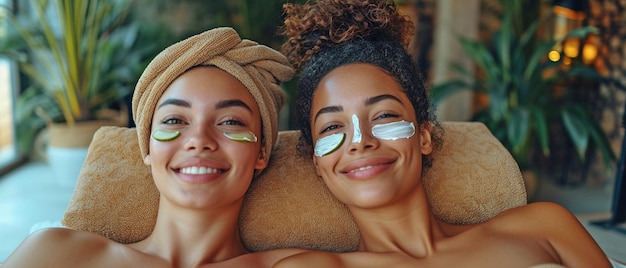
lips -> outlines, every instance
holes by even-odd
[[[355,172],[367,170],[378,166],[367,166],[365,167],[361,167],[355,170],[352,170],[347,173],[353,173]]]
[[[202,158],[191,158],[193,159],[188,159],[172,168],[172,170],[178,174],[178,178],[185,182],[192,183],[202,183],[209,182],[215,180],[220,177],[223,173],[227,172],[229,169],[228,165],[214,160]]]
[[[380,157],[370,157],[372,158],[361,159],[353,161],[340,170],[341,173],[352,179],[368,179],[383,172],[389,168],[395,161],[395,159],[386,158]]]

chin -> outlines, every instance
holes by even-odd
[[[371,194],[356,196],[358,197],[353,197],[349,203],[352,206],[363,208],[374,208],[378,207],[385,206],[393,202],[394,197],[386,195],[380,194],[373,194],[369,193]]]

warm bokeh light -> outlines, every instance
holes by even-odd
[[[566,57],[564,57],[562,61],[563,64],[567,66],[571,65],[572,63],[572,58]]]
[[[598,54],[598,49],[595,45],[591,44],[586,44],[583,46],[582,55],[583,63],[588,64],[592,62],[597,58]]]
[[[576,58],[579,56],[580,40],[577,38],[569,38],[564,41],[563,47],[563,51],[564,55],[570,58]]]
[[[548,58],[552,61],[554,62],[558,62],[560,60],[561,56],[560,57],[560,52],[555,50],[551,50],[548,54]]]
[[[600,40],[598,35],[592,34],[587,37],[583,45],[582,52],[582,60],[584,64],[593,64],[599,54],[599,44]]]

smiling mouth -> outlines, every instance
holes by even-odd
[[[183,174],[199,175],[210,174],[222,173],[226,171],[223,169],[216,169],[208,167],[190,166],[192,167],[187,167],[179,169],[179,172]]]
[[[360,168],[348,171],[347,173],[351,173],[361,171],[367,170],[378,166],[378,165],[374,166],[370,166],[360,167]]]
[[[377,168],[387,165],[385,164],[380,164],[378,165],[370,165],[361,167],[344,172],[342,173],[350,174],[348,173],[353,173],[370,170],[371,169]]]

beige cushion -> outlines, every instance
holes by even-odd
[[[349,213],[328,191],[315,173],[310,158],[298,156],[296,145],[299,135],[299,131],[281,131],[268,168],[253,183],[246,196],[242,210],[240,226],[244,244],[253,251],[284,247],[295,247],[337,251],[352,251],[358,243],[358,230]],[[131,243],[142,239],[149,235],[155,222],[158,203],[158,193],[153,183],[149,168],[142,163],[135,129],[115,127],[103,127],[95,135],[75,189],[62,222],[66,227],[94,232],[123,243]],[[423,179],[435,215],[446,222],[464,224],[481,222],[507,209],[526,204],[526,195],[519,168],[508,152],[482,123],[445,122],[444,146],[434,156],[433,166]]]

